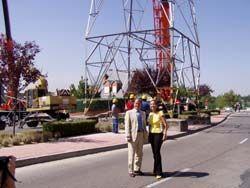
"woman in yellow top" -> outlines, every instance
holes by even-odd
[[[163,141],[167,139],[167,133],[168,125],[164,117],[164,115],[162,111],[158,111],[157,106],[157,104],[155,100],[152,100],[150,103],[150,107],[151,111],[148,118],[149,126],[149,143],[151,144],[154,160],[154,168],[153,172],[156,176],[157,180],[158,179],[162,178],[162,168],[161,155],[160,151]]]

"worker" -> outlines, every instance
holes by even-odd
[[[142,95],[142,96],[141,100],[142,98],[141,110],[145,112],[146,114],[146,121],[148,118],[148,116],[150,112],[150,106],[148,101],[147,100],[147,96],[146,95]]]
[[[118,101],[115,97],[112,101],[113,104],[112,105],[111,112],[112,110],[112,119],[113,125],[112,132],[114,133],[118,133],[119,129],[119,109],[117,105]]]
[[[129,96],[129,100],[127,101],[125,105],[125,109],[126,111],[129,110],[133,109],[134,107],[135,95],[134,94],[130,94]]]

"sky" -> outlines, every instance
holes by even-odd
[[[16,41],[22,43],[26,41],[34,41],[40,46],[41,51],[36,58],[36,65],[44,73],[48,75],[49,90],[54,91],[58,88],[68,88],[72,83],[77,84],[80,79],[84,74],[84,59],[86,56],[84,36],[87,22],[90,4],[90,0],[53,0],[8,0],[12,34],[12,38]],[[207,84],[214,90],[213,95],[217,96],[231,90],[240,95],[250,95],[250,39],[249,35],[250,31],[250,0],[240,0],[236,1],[230,0],[195,0],[199,35],[201,47],[201,84]],[[105,7],[108,13],[104,19],[108,24],[102,23],[101,31],[105,34],[105,28],[110,27],[114,27],[120,24],[112,15],[119,9],[114,9],[118,0],[113,0],[113,5]],[[1,1],[0,4],[0,33],[5,33],[4,22]]]

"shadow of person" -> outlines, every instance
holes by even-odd
[[[179,171],[175,171],[173,172],[163,172],[162,177],[162,178],[177,177],[186,177],[199,178],[204,177],[209,175],[209,173],[203,172],[185,172]],[[157,175],[152,172],[143,172],[143,175],[141,176],[155,176]]]
[[[185,172],[179,171],[176,171],[172,172],[163,172],[163,178],[172,177],[188,177],[197,178],[201,178],[209,175],[209,173],[205,172]]]
[[[143,172],[143,176],[156,176],[152,173],[154,172]]]

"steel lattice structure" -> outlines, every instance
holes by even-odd
[[[165,54],[166,59],[168,68],[168,72],[171,78],[171,83],[170,88],[182,86],[190,87],[198,89],[200,76],[200,46],[198,34],[194,0],[119,0],[121,6],[114,9],[123,15],[123,26],[121,23],[121,29],[116,31],[118,28],[115,24],[110,33],[106,27],[98,29],[98,24],[104,26],[105,19],[98,23],[98,19],[103,18],[101,13],[105,11],[105,5],[112,7],[118,4],[118,0],[113,6],[110,1],[100,0],[92,0],[89,15],[85,36],[86,42],[85,77],[89,84],[94,86],[98,89],[102,88],[102,83],[104,76],[108,74],[114,79],[120,80],[124,84],[120,93],[124,94],[131,80],[133,72],[136,68],[143,68],[153,66],[159,69],[163,66],[159,66],[159,51]],[[156,12],[159,7],[163,6],[163,2],[169,4],[168,12],[163,12],[168,22],[168,30],[170,42],[166,45],[159,44],[159,27],[155,26],[157,20],[157,16]],[[114,16],[111,21],[115,21],[119,16]]]

